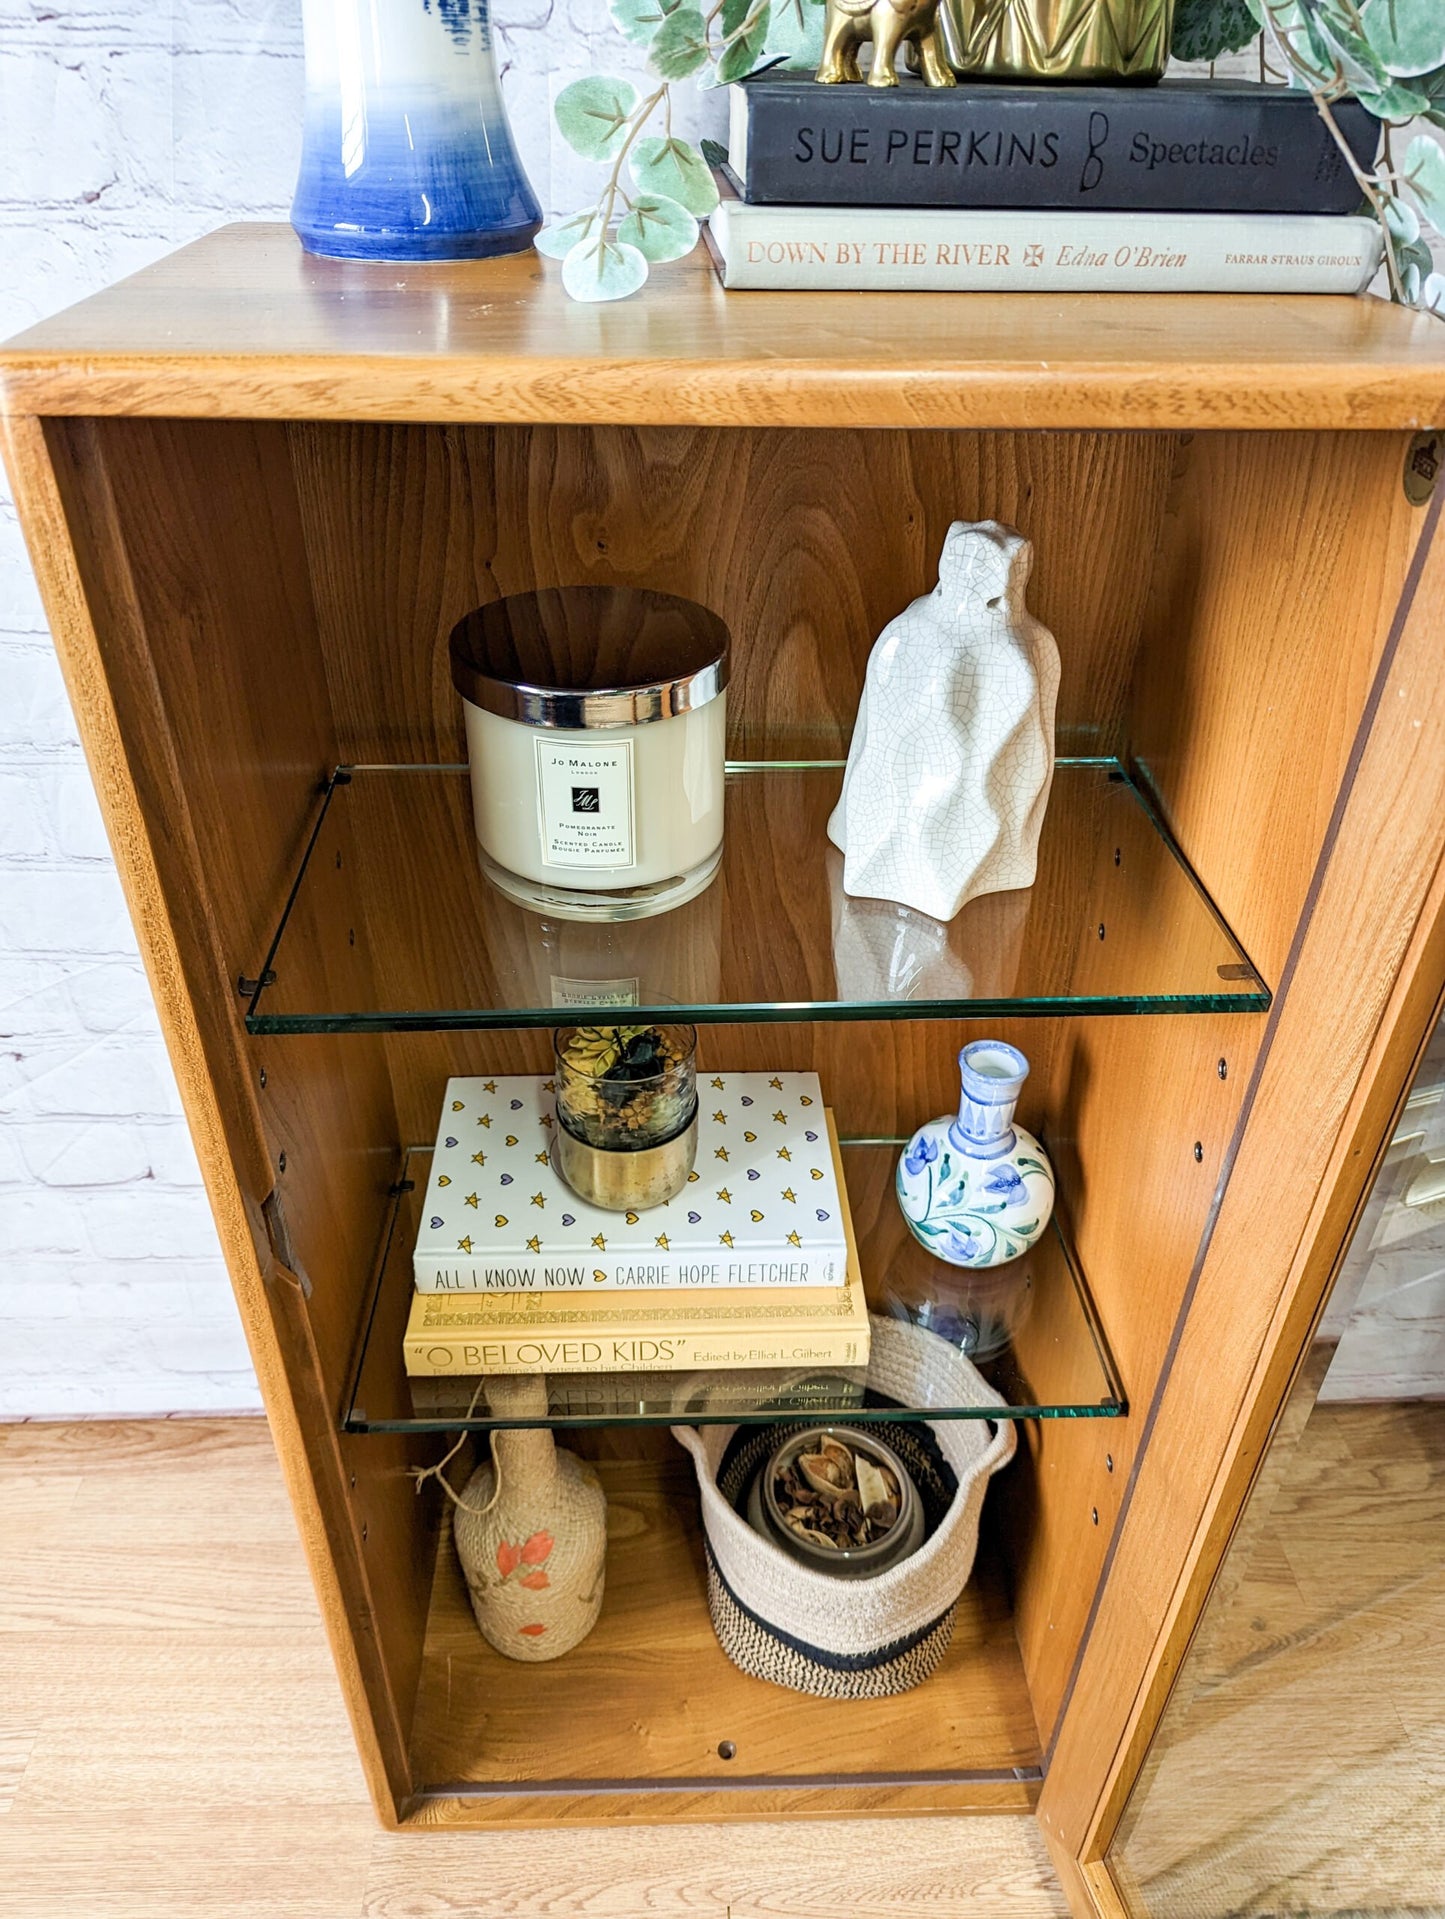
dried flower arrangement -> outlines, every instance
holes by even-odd
[[[824,1436],[816,1453],[798,1453],[775,1474],[773,1490],[777,1509],[785,1525],[812,1544],[828,1550],[853,1550],[882,1540],[896,1524],[901,1508],[901,1489],[894,1474],[885,1464],[833,1437]]]
[[[575,1136],[602,1150],[639,1150],[673,1138],[690,1124],[696,1103],[693,1063],[695,1035],[690,1027],[649,1025],[579,1026],[558,1031],[556,1089],[560,1122]]]

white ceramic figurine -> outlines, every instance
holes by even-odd
[[[1024,596],[1033,550],[1020,533],[996,522],[952,524],[941,554],[938,586],[891,621],[872,648],[839,802],[829,821],[828,835],[844,854],[844,888],[851,896],[894,900],[945,921],[978,895],[1030,886],[1035,876],[1038,838],[1052,782],[1059,655],[1053,636],[1026,609]]]

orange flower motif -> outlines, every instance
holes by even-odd
[[[546,1625],[539,1623],[535,1623],[522,1626],[518,1629],[521,1635],[535,1638],[541,1636],[546,1630]]]
[[[531,1590],[540,1590],[548,1588],[551,1580],[545,1570],[539,1568],[523,1576],[518,1582],[521,1587]]]
[[[539,1531],[531,1536],[522,1547],[520,1555],[522,1563],[532,1566],[539,1565],[549,1556],[555,1543],[552,1535],[545,1531]]]
[[[522,1559],[522,1549],[505,1541],[498,1543],[496,1558],[498,1570],[504,1579],[510,1576],[516,1569]]]

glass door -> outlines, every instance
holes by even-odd
[[[1434,1036],[1305,1368],[1295,1388],[1106,1861],[1131,1913],[1153,1919],[1225,1919],[1225,1915],[1445,1914],[1445,1021]]]

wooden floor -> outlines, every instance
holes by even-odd
[[[470,1915],[600,1919],[1067,1919],[1033,1820],[1019,1816],[520,1833],[384,1833],[374,1823],[265,1426],[251,1420],[0,1426],[0,1919],[470,1919]]]
[[[1152,1919],[1198,1919],[1209,1914],[1445,1913],[1445,1403],[1316,1404],[1295,1446],[1277,1448],[1182,1676],[1111,1861],[1120,1884]]]

